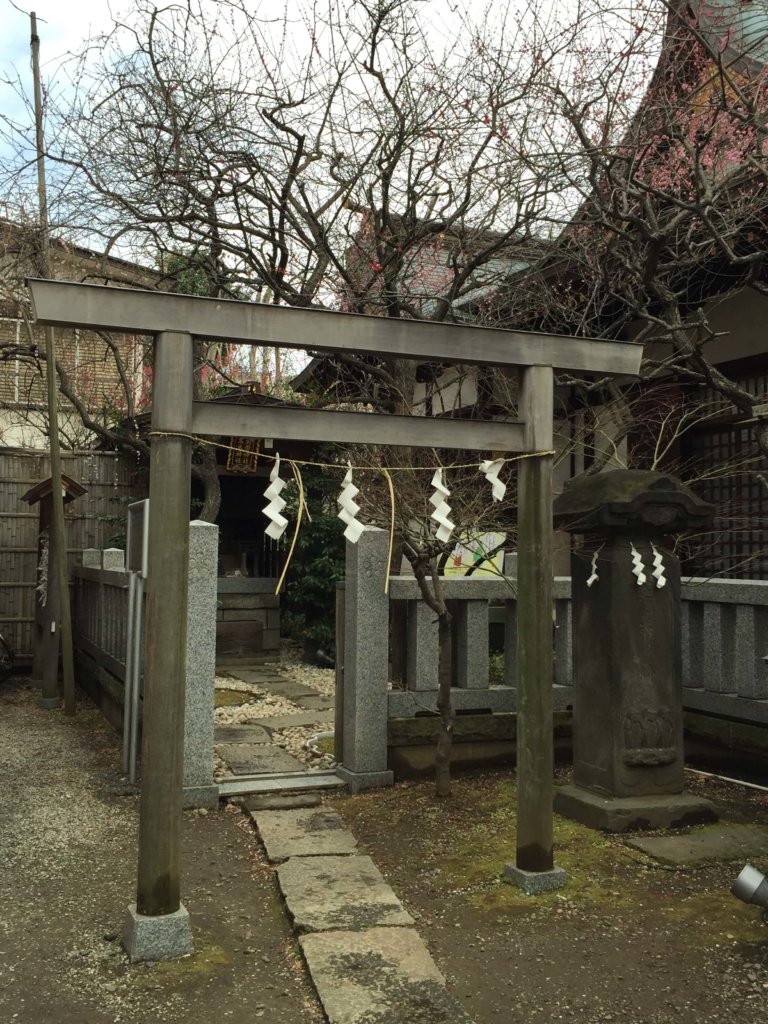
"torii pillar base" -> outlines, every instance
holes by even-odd
[[[122,943],[132,963],[180,958],[193,952],[193,940],[189,914],[183,904],[179,904],[179,909],[172,913],[154,916],[146,916],[137,912],[136,905],[132,904],[128,908],[124,924]]]

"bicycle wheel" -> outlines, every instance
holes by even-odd
[[[0,682],[4,682],[13,674],[14,664],[14,656],[11,647],[2,635],[0,635]]]

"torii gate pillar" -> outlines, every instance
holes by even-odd
[[[187,601],[186,573],[188,561],[191,458],[191,441],[186,437],[162,435],[192,433],[193,344],[190,334],[165,331],[155,336],[152,425],[153,435],[150,452],[149,569],[147,599],[137,901],[128,910],[122,944],[133,961],[173,958],[192,952],[192,932],[188,913],[180,901],[180,850],[182,807]]]

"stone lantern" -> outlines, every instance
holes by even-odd
[[[574,720],[574,783],[557,789],[555,810],[588,825],[611,831],[667,827],[717,820],[712,803],[684,792],[683,753],[680,566],[677,558],[665,547],[664,538],[674,532],[710,526],[715,509],[672,476],[651,471],[617,470],[575,479],[554,502],[555,527],[583,537],[583,546],[572,553]]]

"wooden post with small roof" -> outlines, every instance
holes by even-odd
[[[57,563],[56,532],[52,529],[53,519],[53,478],[49,477],[26,492],[21,499],[31,506],[39,505],[38,546],[38,572],[35,604],[32,682],[41,687],[40,706],[49,709],[58,708],[61,703],[58,684],[58,676],[61,632],[60,627],[60,600],[58,576],[54,569]],[[62,499],[65,506],[87,493],[87,489],[70,477],[62,473],[61,480]]]

